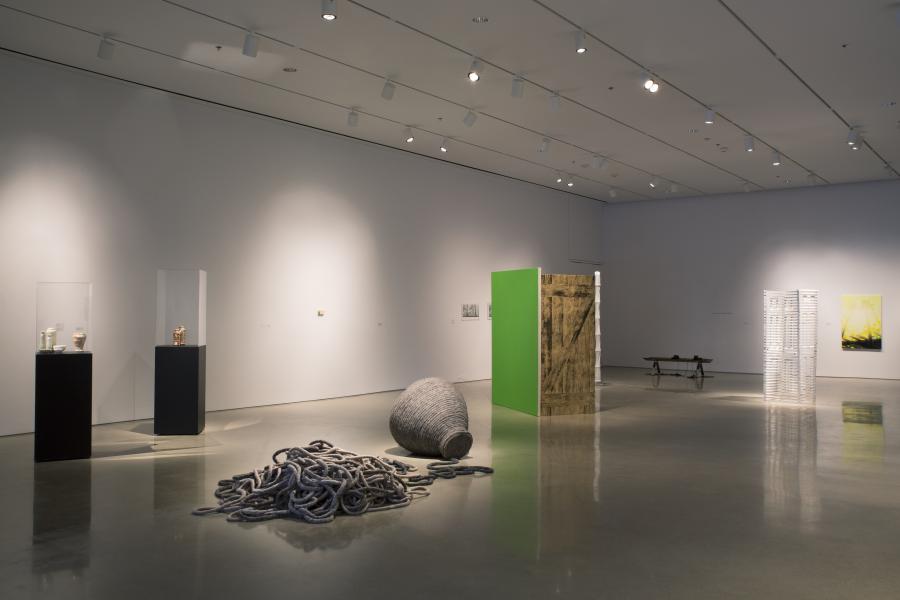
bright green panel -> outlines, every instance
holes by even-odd
[[[519,559],[534,560],[539,557],[541,535],[540,454],[540,431],[541,421],[526,414],[495,405],[492,409],[491,436],[492,467],[496,470],[490,479],[492,504],[491,530],[494,546]]]
[[[492,273],[492,403],[535,415],[539,415],[539,286],[540,274],[539,269],[524,269]]]

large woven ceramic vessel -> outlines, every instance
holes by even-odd
[[[472,436],[468,431],[468,418],[465,400],[453,385],[439,378],[426,378],[414,382],[400,395],[391,412],[390,423],[391,434],[399,445],[416,455],[435,456],[446,458],[463,458],[471,447],[473,440]]]

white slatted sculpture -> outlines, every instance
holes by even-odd
[[[815,397],[818,291],[812,290],[774,291],[767,289],[764,293],[764,394],[767,401],[781,402],[812,403]]]

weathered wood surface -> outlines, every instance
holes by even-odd
[[[594,278],[589,275],[570,275],[542,274],[541,290],[541,416],[591,413],[595,411],[594,354],[595,348],[594,305]]]

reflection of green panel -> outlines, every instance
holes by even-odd
[[[539,327],[540,273],[539,269],[492,272],[492,393],[493,403],[534,415],[539,415]]]
[[[492,495],[492,510],[491,527],[493,543],[498,548],[521,559],[537,559],[540,542],[539,439],[540,421],[518,412],[495,406],[492,410],[491,445],[492,449],[492,465],[496,470],[491,477]]]

